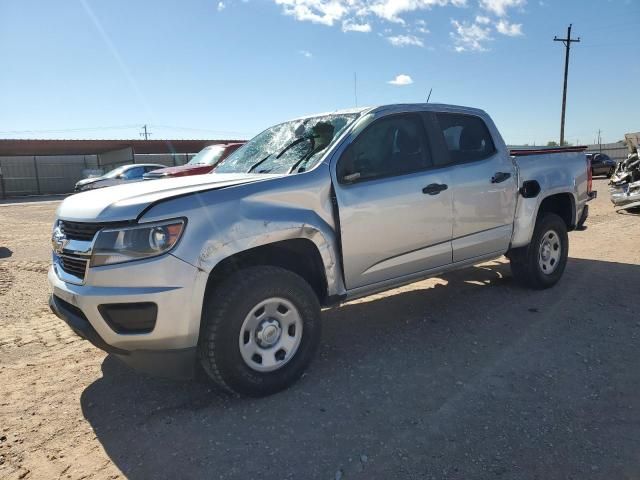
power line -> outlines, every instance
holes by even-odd
[[[109,130],[122,130],[126,129],[137,128],[137,125],[125,125],[123,126],[115,126],[93,127],[83,127],[77,128],[57,129],[31,130],[0,131],[0,134],[16,134],[39,133],[60,133],[71,132],[86,131]]]
[[[565,61],[564,78],[563,97],[562,104],[561,123],[560,142],[560,146],[564,146],[564,136],[565,120],[566,106],[567,86],[569,62],[570,49],[571,43],[576,43],[581,41],[580,38],[572,39],[571,36],[572,24],[570,24],[568,28],[567,34],[567,38],[562,38],[554,37],[554,41],[561,41],[565,46]]]

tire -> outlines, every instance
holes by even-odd
[[[606,176],[609,180],[612,177],[615,171],[615,169],[613,168],[609,168],[611,169],[607,172]]]
[[[566,225],[562,218],[553,213],[544,213],[537,220],[531,242],[528,246],[513,250],[509,255],[512,273],[516,281],[527,287],[535,289],[544,289],[552,287],[559,281],[565,269],[567,261],[569,244]]]
[[[320,306],[316,294],[305,280],[296,274],[282,268],[267,266],[257,266],[238,270],[207,294],[203,310],[202,324],[198,347],[199,359],[205,371],[217,386],[229,392],[255,397],[266,396],[284,389],[296,382],[310,363],[319,345],[321,330]]]

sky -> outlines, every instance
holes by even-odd
[[[581,37],[581,43],[572,43],[565,136],[570,143],[592,143],[601,129],[603,142],[621,141],[625,132],[640,131],[640,120],[637,96],[640,84],[640,0],[181,0],[0,0],[0,138],[138,138],[145,123],[152,139],[202,138],[247,139],[269,126],[298,116],[360,106],[425,101],[431,88],[431,101],[484,108],[493,118],[508,144],[544,144],[559,137],[565,47],[553,37],[565,37],[569,23],[573,24],[572,37]]]

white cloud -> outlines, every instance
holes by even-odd
[[[413,79],[408,75],[404,74],[398,74],[394,79],[387,82],[388,83],[392,85],[399,86],[404,86],[409,85],[413,83]]]
[[[364,24],[355,20],[373,16],[383,20],[403,25],[406,21],[400,16],[415,11],[428,10],[434,7],[443,7],[447,6],[462,7],[467,6],[467,0],[271,0],[283,8],[284,13],[302,21],[308,21],[330,26],[339,21],[347,21],[357,24]]]
[[[495,32],[512,37],[522,35],[522,24],[509,22],[507,18],[511,10],[524,7],[528,0],[469,0],[263,0],[277,5],[285,15],[291,16],[298,21],[314,23],[331,27],[338,26],[344,32],[353,32],[368,33],[375,30],[392,45],[400,47],[407,46],[425,47],[423,37],[430,33],[425,19],[416,17],[424,17],[429,21],[428,12],[436,8],[456,9],[478,5],[482,10],[479,14],[464,21],[452,20],[453,30],[450,34],[456,51],[485,51],[487,43],[492,40],[491,33]],[[222,11],[229,3],[241,0],[219,0],[218,9]]]
[[[484,43],[492,40],[490,33],[490,28],[477,23],[461,22],[452,19],[452,24],[454,28],[454,32],[449,33],[454,41],[455,50],[458,52],[471,51],[486,51],[487,49],[484,45]]]
[[[301,21],[308,21],[325,25],[330,26],[344,17],[347,12],[348,3],[340,0],[275,0],[275,3],[282,6],[286,15],[290,15]]]
[[[413,35],[397,35],[391,36],[385,38],[394,46],[399,47],[410,46],[414,46],[423,47],[424,45],[423,41],[419,38]]]
[[[372,29],[370,23],[355,23],[351,21],[347,20],[342,22],[342,32],[357,32],[366,33],[371,32]]]
[[[508,9],[516,7],[521,7],[526,4],[526,0],[480,0],[480,6],[496,15],[501,17],[506,15]]]
[[[501,34],[509,36],[519,36],[523,35],[522,28],[522,24],[509,23],[507,20],[500,20],[495,26],[497,31]]]
[[[310,52],[306,50],[300,50],[299,53],[306,58],[312,58],[313,56],[314,55]]]

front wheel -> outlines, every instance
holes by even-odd
[[[311,361],[319,343],[321,324],[318,298],[307,282],[295,273],[277,267],[257,266],[237,271],[210,292],[205,300],[199,344],[199,355],[202,366],[212,380],[225,390],[249,396],[265,396],[281,390],[293,384],[302,374]]]
[[[562,218],[553,213],[545,213],[537,220],[531,242],[527,247],[516,249],[510,253],[511,268],[514,278],[520,283],[533,289],[543,289],[551,287],[559,281],[566,266],[568,254],[568,236],[565,223]]]

